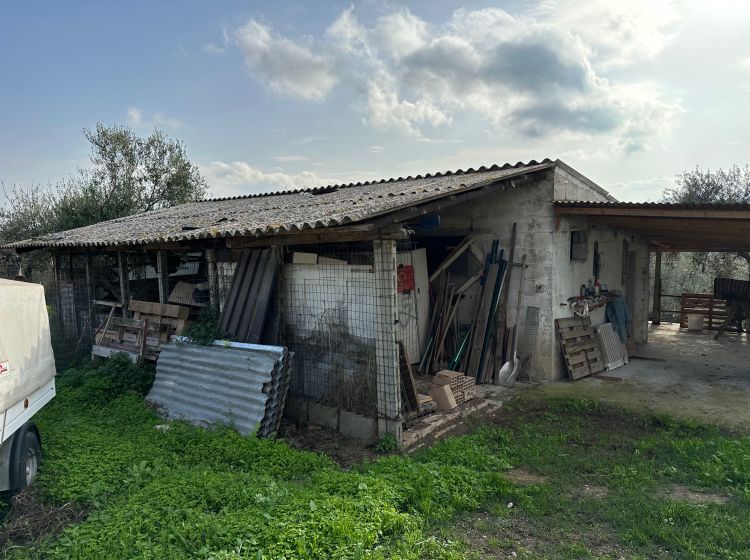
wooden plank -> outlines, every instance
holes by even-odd
[[[131,300],[128,306],[130,311],[139,313],[179,319],[187,319],[189,315],[189,308],[184,306],[173,304],[165,304],[154,302],[150,302],[138,300]]]
[[[572,339],[564,340],[563,339],[563,343],[568,353],[573,353],[579,350],[592,350],[598,348],[598,344],[596,340],[592,338],[586,337],[587,339],[578,341],[571,342]]]
[[[120,287],[120,300],[124,306],[123,315],[127,316],[129,312],[126,310],[129,299],[129,279],[128,272],[127,255],[125,255],[120,251],[117,252],[118,264],[118,271]]]
[[[570,378],[574,380],[605,370],[599,346],[595,338],[590,318],[574,317],[570,318],[557,319],[556,324],[560,338],[561,347]]]
[[[594,336],[590,334],[592,331],[591,327],[584,327],[579,327],[562,329],[559,331],[562,339],[564,340],[586,336]]]
[[[405,351],[402,343],[398,341],[399,351],[399,365],[401,381],[402,393],[407,410],[412,411],[419,411],[419,402],[418,395],[411,365]]]
[[[507,327],[507,314],[511,280],[512,280],[512,272],[515,256],[515,249],[517,233],[517,223],[514,222],[511,229],[511,233],[508,260],[509,265],[505,273],[506,275],[500,296],[500,300],[498,310],[496,317],[495,338],[495,369],[498,371],[509,357],[503,353],[504,342],[504,338]],[[500,384],[500,379],[495,374],[494,384]]]
[[[471,357],[465,373],[470,376],[476,377],[479,368],[486,330],[490,312],[495,285],[499,271],[499,263],[492,263],[489,267],[487,275],[484,281],[479,312],[475,326],[474,335],[472,342]]]
[[[116,327],[120,327],[135,328],[139,329],[143,328],[145,323],[144,320],[134,319],[122,317],[112,317],[110,322],[110,326]]]
[[[556,322],[558,329],[578,328],[587,326],[582,317],[572,317],[568,318],[561,318],[556,320]]]
[[[582,364],[582,365],[572,368],[569,367],[569,375],[572,380],[576,380],[587,376],[591,374],[588,364]]]
[[[435,270],[429,278],[429,282],[432,283],[437,278],[468,249],[471,243],[471,238],[466,238],[463,242],[458,245]]]
[[[169,296],[168,265],[167,254],[164,250],[159,250],[157,253],[157,270],[158,288],[159,302],[163,304],[167,304]]]
[[[470,278],[455,291],[456,294],[461,294],[465,291],[475,283],[481,279],[482,275],[482,271],[480,271]]]

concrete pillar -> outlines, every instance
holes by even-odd
[[[398,350],[396,342],[397,302],[396,245],[395,240],[375,240],[373,244],[376,306],[376,374],[378,421],[378,433],[381,437],[386,433],[394,434],[399,441],[402,434],[401,401],[401,391]]]

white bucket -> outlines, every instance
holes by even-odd
[[[704,319],[703,315],[699,314],[687,314],[688,324],[688,330],[698,332],[703,330],[703,325]]]

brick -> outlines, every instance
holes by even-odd
[[[455,409],[458,405],[451,389],[449,385],[433,385],[431,391],[431,395],[436,403],[439,411],[449,411]]]

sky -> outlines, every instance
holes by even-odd
[[[52,185],[88,164],[88,146],[81,131],[101,123],[127,125],[142,136],[157,128],[186,143],[188,154],[207,179],[212,197],[418,174],[510,162],[560,158],[622,200],[657,201],[679,173],[698,166],[712,169],[750,162],[750,3],[745,0],[604,1],[556,0],[491,2],[434,0],[403,3],[368,0],[353,2],[160,1],[90,2],[0,2],[0,181],[5,186]]]

